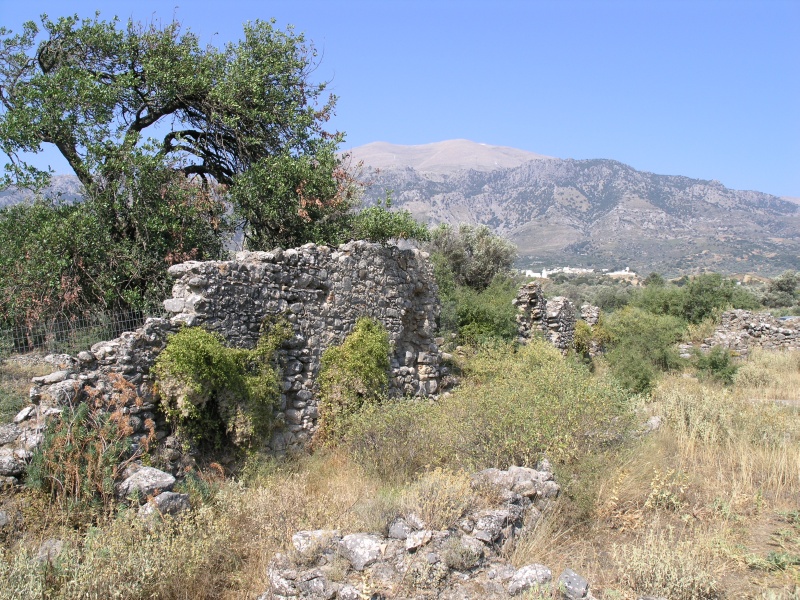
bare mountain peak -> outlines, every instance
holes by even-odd
[[[367,165],[379,168],[366,192],[368,201],[382,198],[390,190],[395,207],[407,210],[426,223],[483,223],[518,244],[521,266],[564,265],[614,269],[626,265],[638,271],[674,274],[706,270],[773,273],[800,268],[800,207],[797,202],[762,193],[727,189],[721,182],[638,171],[622,162],[606,159],[583,160],[548,158],[508,148],[486,146],[461,139],[422,146],[396,146],[380,142],[355,149],[354,154]]]
[[[383,170],[412,168],[423,173],[449,174],[465,170],[472,170],[484,172],[517,167],[529,161],[551,158],[535,153],[507,147],[478,143],[467,140],[460,139],[427,144],[406,146],[382,142],[375,142],[351,149],[350,153],[355,160],[363,161],[366,166]]]

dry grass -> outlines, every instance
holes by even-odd
[[[289,550],[292,535],[300,530],[334,528],[350,531],[372,531],[400,511],[390,492],[378,489],[355,464],[334,452],[298,460],[288,465],[264,463],[261,468],[253,467],[248,482],[229,481],[220,484],[212,500],[195,510],[190,518],[149,527],[132,514],[123,515],[82,535],[68,529],[46,529],[21,540],[13,549],[4,549],[0,555],[0,597],[31,598],[163,598],[167,599],[252,598],[268,589],[267,564],[276,552]],[[48,536],[66,540],[69,547],[56,566],[44,569],[33,559],[39,543]]]
[[[736,386],[743,397],[757,401],[781,401],[800,406],[800,352],[796,351],[778,352],[772,352],[761,350],[754,350],[750,356],[740,367],[736,377]]]
[[[709,317],[696,324],[690,323],[687,327],[686,333],[683,337],[684,341],[688,343],[698,344],[703,342],[706,339],[712,336],[719,324],[717,319],[714,317]]]
[[[755,352],[730,388],[677,375],[665,377],[646,404],[636,404],[638,422],[658,414],[664,419],[660,430],[632,439],[626,446],[593,446],[590,453],[555,466],[564,494],[538,523],[525,530],[510,558],[516,566],[536,562],[548,565],[556,575],[569,566],[589,580],[596,598],[632,600],[644,594],[677,598],[800,598],[800,415],[799,355],[776,355]],[[359,463],[341,451],[331,450],[285,462],[251,459],[239,481],[219,483],[217,491],[189,519],[149,529],[125,514],[87,534],[41,528],[2,551],[0,563],[0,597],[40,598],[46,586],[52,598],[151,598],[253,598],[267,589],[267,564],[276,552],[289,550],[291,537],[297,530],[330,528],[381,533],[394,515],[414,510],[433,527],[453,525],[464,511],[482,500],[471,492],[464,471],[428,467],[409,485]],[[52,535],[70,541],[70,548],[58,566],[44,569],[31,560],[39,541]],[[443,420],[436,430],[464,433],[452,425],[455,414],[417,403],[409,414],[418,417],[429,409]],[[474,386],[477,397],[488,402],[490,387],[497,392],[497,380]],[[373,452],[398,452],[377,442]],[[402,442],[414,445],[413,427]],[[418,440],[420,449],[427,449],[431,440]],[[400,456],[417,456],[404,446]],[[529,373],[522,368],[520,377],[529,382]],[[569,389],[585,389],[567,380]],[[526,358],[508,355],[509,362]],[[509,379],[502,390],[516,385]],[[383,466],[402,462],[382,460]],[[480,382],[485,373],[472,374]],[[542,387],[552,382],[542,376]],[[778,399],[783,402],[752,402]]]
[[[31,385],[31,377],[47,374],[56,369],[51,364],[34,362],[27,363],[16,360],[8,359],[0,362],[0,423],[6,423],[12,420],[19,410],[29,403],[29,392]]]
[[[470,486],[470,480],[467,474],[448,471],[438,468],[424,474],[415,482],[403,490],[401,502],[405,513],[413,513],[422,520],[428,529],[439,530],[455,527],[458,521],[465,516],[470,509],[474,508],[477,499],[473,497],[473,493]]]
[[[567,510],[569,498],[561,498],[562,507],[526,534],[512,558],[516,564],[541,562],[556,570],[568,566],[582,573],[605,598],[634,598],[647,593],[670,598],[797,598],[800,591],[800,523],[786,523],[800,511],[800,354],[757,352],[742,367],[732,389],[676,375],[663,378],[640,419],[659,414],[665,422],[660,430],[644,437],[606,463],[594,491],[594,520],[578,524]]]

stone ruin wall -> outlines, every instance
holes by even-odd
[[[525,343],[538,332],[564,354],[572,347],[577,317],[574,305],[566,297],[555,297],[546,301],[539,282],[531,282],[521,287],[513,303],[517,307],[518,339],[519,343]],[[589,319],[595,313],[591,310],[596,307],[582,307],[581,316],[585,311]],[[591,325],[596,323],[595,319]]]
[[[104,407],[120,408],[129,418],[134,447],[158,443],[158,456],[171,473],[179,471],[188,457],[181,452],[180,441],[170,436],[170,428],[158,410],[149,371],[170,336],[183,325],[198,326],[220,333],[230,346],[254,347],[264,318],[283,314],[293,326],[295,335],[278,351],[284,368],[283,392],[276,419],[284,424],[265,445],[265,449],[280,453],[306,444],[316,427],[319,410],[314,384],[325,348],[342,343],[360,316],[371,316],[383,323],[390,335],[391,395],[432,396],[439,392],[441,355],[434,336],[439,307],[431,270],[424,253],[355,241],[335,249],[311,244],[296,249],[238,253],[233,261],[186,262],[169,269],[175,280],[172,297],[164,303],[172,319],[151,318],[145,325],[114,340],[101,342],[75,356],[56,356],[57,372],[34,379],[30,405],[21,411],[12,424],[0,425],[0,477],[21,475],[34,449],[41,443],[47,419],[84,398]],[[578,313],[570,301],[560,296],[546,301],[538,282],[523,285],[514,302],[518,309],[519,342],[524,343],[538,332],[564,353],[571,347],[578,316],[591,325],[596,324],[600,309],[586,305]]]
[[[314,386],[322,353],[330,346],[341,344],[360,316],[374,317],[386,327],[390,341],[390,396],[429,396],[438,392],[440,354],[434,336],[439,305],[432,274],[424,253],[362,242],[352,242],[336,249],[308,244],[298,249],[238,253],[234,261],[190,262],[172,267],[169,272],[176,277],[172,299],[165,301],[165,307],[174,314],[171,322],[198,325],[221,334],[232,346],[253,347],[258,339],[261,322],[270,315],[285,315],[294,328],[295,336],[282,349],[285,377],[279,417],[287,423],[285,431],[277,433],[271,443],[272,449],[281,450],[292,444],[307,441],[316,424],[318,409]]]
[[[761,348],[767,350],[774,350],[794,351],[800,349],[800,319],[793,319],[783,320],[773,317],[767,313],[755,313],[744,310],[734,310],[723,313],[720,324],[711,336],[703,341],[699,346],[700,351],[706,351],[715,346],[721,346],[730,350],[739,356],[746,357],[752,348]],[[694,346],[687,344],[680,347],[682,356],[689,357]]]
[[[266,449],[279,452],[307,443],[316,426],[318,407],[314,384],[324,349],[342,343],[361,315],[375,318],[388,329],[391,347],[390,395],[431,396],[438,391],[440,375],[440,353],[434,337],[439,304],[427,256],[418,250],[405,250],[357,241],[334,248],[309,244],[297,249],[238,253],[233,261],[187,262],[170,268],[175,280],[172,298],[165,301],[165,308],[174,315],[171,319],[148,319],[144,326],[110,341],[100,342],[75,357],[63,355],[56,358],[58,371],[33,380],[30,405],[21,411],[12,423],[0,426],[0,478],[21,476],[34,449],[41,443],[47,419],[84,398],[100,406],[118,408],[129,417],[134,447],[159,441],[160,456],[174,473],[186,458],[180,451],[180,443],[169,435],[169,427],[157,410],[149,370],[171,334],[183,324],[198,326],[220,333],[230,346],[253,347],[257,341],[262,320],[271,315],[284,315],[294,328],[295,335],[278,351],[284,367],[283,392],[277,418],[286,424],[269,439]]]

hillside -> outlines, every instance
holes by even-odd
[[[81,199],[83,193],[83,189],[82,185],[74,175],[54,175],[49,186],[44,190],[43,195],[47,197],[56,198],[67,203],[71,203]],[[0,191],[0,208],[6,207],[22,201],[33,199],[34,195],[30,190],[11,187]]]
[[[389,189],[396,207],[408,209],[419,219],[432,224],[480,223],[511,239],[519,248],[521,267],[577,266],[614,269],[627,267],[640,272],[658,271],[671,275],[709,270],[731,273],[752,272],[772,276],[788,269],[800,270],[800,199],[782,198],[764,193],[728,189],[721,182],[642,172],[617,161],[603,159],[585,160],[559,159],[521,150],[460,140],[451,141],[408,147],[378,141],[350,150],[350,163],[364,162],[363,178],[371,184],[366,193],[368,202],[384,197]],[[80,197],[80,185],[74,176],[58,175],[46,193],[71,203]],[[30,192],[10,189],[0,192],[0,207],[31,197]]]
[[[641,172],[614,160],[579,160],[551,158],[512,149],[459,140],[409,147],[376,142],[351,150],[352,157],[380,170],[369,175],[368,199],[380,198],[390,189],[396,206],[410,210],[415,216],[429,223],[482,223],[512,240],[519,246],[521,266],[567,265],[600,268],[628,267],[642,271],[656,270],[671,274],[706,270],[771,273],[800,268],[800,204],[761,192],[729,190],[720,182]]]

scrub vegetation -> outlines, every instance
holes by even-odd
[[[796,312],[798,276],[793,272],[751,289],[715,273],[668,282],[654,273],[640,287],[593,278],[549,282],[544,291],[600,305],[605,312],[598,326],[579,324],[575,347],[565,356],[539,338],[519,347],[512,300],[521,281],[512,270],[514,247],[482,226],[424,228],[387,205],[354,212],[352,180],[335,153],[340,136],[323,131],[334,101],[309,80],[316,54],[301,36],[260,21],[246,26],[244,40],[221,49],[205,47],[174,23],[163,28],[90,19],[41,20],[45,39],[37,44],[38,24],[0,33],[0,148],[13,159],[8,181],[35,184],[46,178],[18,158],[45,143],[58,143],[89,194],[79,207],[41,200],[0,213],[0,320],[28,322],[103,306],[147,307],[163,296],[169,263],[218,256],[230,217],[238,221],[248,249],[336,241],[363,234],[381,242],[410,237],[427,240],[443,306],[440,327],[459,386],[435,400],[387,398],[390,340],[380,324],[363,318],[341,345],[324,352],[319,380],[320,429],[308,453],[277,458],[259,453],[281,393],[277,351],[290,329],[280,322],[269,324],[254,350],[227,348],[216,334],[189,327],[174,335],[153,369],[164,412],[180,435],[197,442],[200,450],[235,445],[240,462],[227,468],[202,459],[181,474],[192,508],[177,518],[143,520],[113,493],[130,452],[123,412],[99,414],[87,403],[65,410],[33,457],[25,486],[1,491],[0,597],[28,599],[168,599],[254,598],[268,590],[268,565],[276,552],[289,552],[294,532],[315,529],[382,533],[393,516],[412,509],[436,527],[452,527],[474,502],[468,475],[479,469],[551,462],[562,493],[509,552],[513,565],[546,564],[556,573],[569,566],[590,580],[596,598],[626,600],[647,595],[675,599],[800,598],[800,353],[754,352],[745,360],[722,351],[681,359],[676,343],[704,337],[728,307]],[[23,379],[42,373],[42,367],[7,361],[0,366],[0,410],[6,422],[26,403]],[[175,116],[182,128],[156,141],[142,132],[162,116]],[[61,539],[63,550],[50,560],[36,557],[43,540]],[[459,566],[465,559],[452,547],[447,563]],[[135,451],[148,462],[146,442]]]

